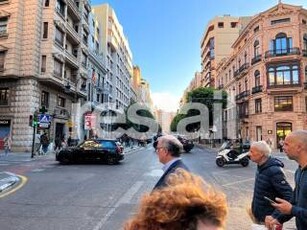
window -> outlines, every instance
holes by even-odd
[[[61,31],[56,27],[55,34],[55,40],[59,45],[63,47],[64,45],[64,33]]]
[[[255,99],[255,113],[261,113],[262,111],[262,100],[260,97],[259,99]]]
[[[305,50],[306,52],[307,48],[307,34],[304,34],[303,39],[303,50]]]
[[[295,65],[287,65],[275,66],[269,67],[268,73],[269,81],[269,86],[284,85],[288,85],[299,84],[299,68],[298,64],[293,64]]]
[[[279,35],[278,33],[273,41],[272,39],[270,46],[272,47],[270,48],[273,52],[273,54],[278,55],[286,54],[290,51],[293,46],[292,39],[291,37],[286,37],[288,36],[284,33],[279,33]]]
[[[61,107],[65,107],[65,99],[66,98],[59,96],[58,97],[57,105]]]
[[[63,67],[63,63],[62,63],[56,59],[54,59],[54,74],[57,76],[55,77],[62,78]]]
[[[61,0],[57,0],[56,3],[56,9],[59,14],[64,17],[65,17],[65,3]]]
[[[307,96],[305,96],[305,110],[307,113]]]
[[[49,2],[50,4],[49,0],[44,0],[44,5],[45,7],[49,7]]]
[[[41,96],[41,106],[45,106],[45,108],[48,108],[49,106],[49,93],[45,91],[42,91]]]
[[[222,22],[218,22],[218,28],[224,28],[224,23]]]
[[[1,51],[0,54],[0,71],[4,71],[4,67],[5,57],[5,51]]]
[[[4,88],[0,89],[0,105],[7,105],[9,104],[8,97],[9,99],[9,94],[10,92],[8,88]]]
[[[286,111],[293,111],[293,100],[292,96],[278,96],[274,97],[274,108],[275,112]]]
[[[260,55],[260,45],[258,40],[257,39],[254,43],[254,57],[258,57],[256,56]]]
[[[41,66],[41,72],[44,73],[46,72],[46,55],[42,55]]]
[[[231,28],[236,28],[238,24],[238,22],[231,22]]]
[[[284,19],[273,20],[271,21],[271,25],[282,23],[290,22],[290,18],[282,18]]]
[[[305,24],[306,26],[306,20],[302,19],[302,24]]]
[[[254,29],[254,33],[257,33],[259,30],[259,26],[256,26]]]
[[[43,37],[44,39],[48,38],[48,22],[44,22],[43,25]]]
[[[0,36],[3,36],[7,34],[7,29],[8,19],[7,17],[4,17],[0,18]]]
[[[258,70],[256,70],[254,74],[255,80],[255,87],[261,86],[260,85],[260,71]]]

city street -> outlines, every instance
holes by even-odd
[[[60,165],[55,161],[52,155],[39,158],[33,161],[22,161],[6,162],[0,159],[0,171],[5,171],[23,175],[28,179],[24,186],[12,193],[0,199],[0,228],[10,230],[24,229],[39,230],[43,229],[72,230],[119,230],[126,219],[133,214],[141,196],[145,193],[150,191],[162,173],[161,166],[150,144],[148,147],[137,149],[126,154],[125,160],[119,165],[90,164]],[[251,222],[246,211],[251,201],[256,165],[252,162],[246,169],[239,165],[232,165],[219,168],[215,165],[215,152],[211,149],[205,149],[196,147],[189,154],[183,154],[183,159],[193,172],[199,174],[208,182],[222,189],[227,195],[229,206],[229,215],[226,229],[233,230],[251,229]],[[293,173],[296,167],[296,163],[287,159],[283,154],[274,154],[286,164],[285,170],[290,182],[293,183]],[[285,229],[293,229],[293,221],[287,224]]]

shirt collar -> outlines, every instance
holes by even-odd
[[[181,159],[180,157],[176,157],[174,158],[165,164],[164,165],[162,168],[162,169],[165,173],[171,165],[175,162]]]

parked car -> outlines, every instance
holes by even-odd
[[[64,164],[81,161],[94,160],[104,161],[110,164],[115,164],[124,159],[124,154],[123,149],[116,140],[96,139],[90,139],[85,141],[74,147],[68,147],[59,151],[56,155],[56,160]]]

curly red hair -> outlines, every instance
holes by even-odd
[[[224,227],[225,222],[228,211],[225,194],[215,189],[204,181],[201,177],[181,169],[179,169],[168,178],[168,186],[154,191],[152,193],[148,194],[143,197],[137,213],[125,224],[124,229],[127,230],[197,230],[197,224],[200,220],[204,224],[208,224],[212,226],[220,227]]]

